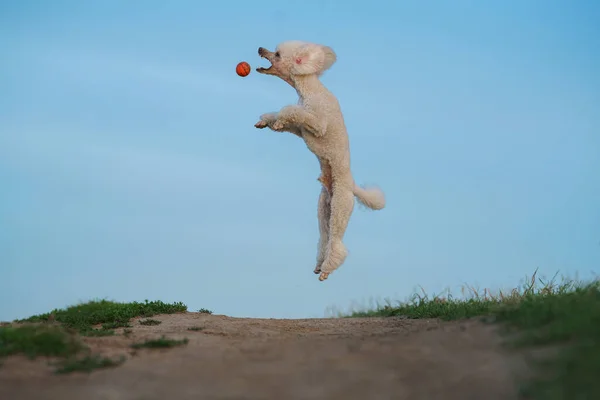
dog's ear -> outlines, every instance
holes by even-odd
[[[337,58],[336,54],[331,47],[325,46],[321,46],[322,50],[324,54],[324,64],[322,69],[321,72],[323,72],[328,69],[336,62]]]
[[[331,67],[336,62],[336,54],[330,47],[311,43],[307,43],[298,48],[294,53],[293,57],[292,72],[293,75],[301,75],[320,74]]]

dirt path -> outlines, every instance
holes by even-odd
[[[154,316],[163,323],[155,326],[143,326],[133,320],[133,333],[127,338],[123,335],[86,339],[94,349],[110,356],[128,354],[128,360],[120,367],[96,371],[90,374],[53,375],[45,360],[32,362],[20,357],[8,359],[0,369],[0,399],[21,400],[89,400],[268,399],[286,400],[313,399],[376,400],[380,399],[467,400],[516,399],[517,389],[513,377],[521,362],[500,348],[500,339],[492,327],[473,321],[448,323],[434,320],[412,320],[396,318],[281,320],[273,319],[244,319],[195,313]],[[163,335],[175,339],[189,338],[188,346],[161,350],[139,350],[131,354],[130,344]],[[193,326],[203,327],[201,331],[188,331]]]

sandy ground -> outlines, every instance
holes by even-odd
[[[279,319],[246,319],[196,313],[153,316],[163,324],[155,326],[141,326],[137,320],[132,321],[133,332],[128,338],[123,335],[85,339],[95,351],[111,356],[127,355],[127,361],[119,367],[95,371],[89,374],[54,375],[46,360],[29,361],[21,357],[8,358],[0,369],[0,399],[29,400],[59,399],[64,400],[85,400],[268,399],[313,399],[376,400],[380,399],[473,400],[517,399],[516,373],[525,367],[521,358],[502,349],[501,339],[492,326],[473,321],[447,322],[393,318],[283,320]],[[184,347],[155,350],[131,350],[130,344],[163,335],[174,339],[189,338],[189,343]],[[201,331],[188,331],[193,326],[202,327]]]

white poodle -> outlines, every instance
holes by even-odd
[[[257,72],[277,76],[295,88],[299,96],[298,104],[284,107],[277,113],[269,113],[261,116],[255,127],[261,129],[267,127],[275,131],[285,131],[290,132],[302,138],[311,152],[317,156],[321,169],[320,180],[322,187],[318,203],[318,215],[320,236],[315,274],[320,274],[319,280],[323,281],[344,262],[347,252],[342,240],[354,207],[354,196],[364,205],[373,210],[383,209],[385,205],[384,193],[377,188],[363,188],[355,184],[350,167],[349,140],[342,113],[337,98],[319,81],[319,76],[336,62],[336,55],[330,47],[299,41],[288,41],[278,45],[274,53],[260,46],[257,53],[271,63],[270,68],[256,68]]]

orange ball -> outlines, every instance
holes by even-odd
[[[243,61],[243,62],[238,63],[236,67],[236,72],[239,76],[243,77],[247,76],[251,72],[251,68],[249,64],[247,62]]]

